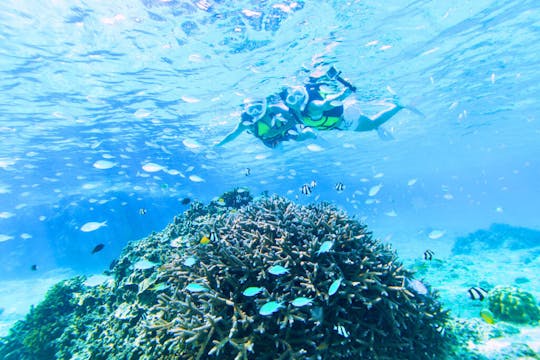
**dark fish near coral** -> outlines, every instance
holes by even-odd
[[[148,211],[144,208],[140,208],[139,210],[139,214],[141,215],[145,215],[147,212]]]
[[[188,197],[186,197],[182,199],[181,202],[182,205],[188,205],[191,201],[192,200]]]
[[[113,270],[116,265],[118,264],[118,260],[117,259],[113,259],[115,260],[112,260],[109,266],[109,270]]]
[[[244,175],[247,176],[249,176],[251,174],[251,170],[250,168],[246,168],[244,171]]]
[[[31,265],[30,269],[33,271],[37,271],[38,268],[36,264],[32,264],[34,265]]]
[[[306,195],[310,195],[312,191],[312,187],[310,185],[306,184],[304,184],[301,188],[301,190],[302,194]]]
[[[91,254],[94,254],[102,250],[105,246],[105,245],[101,243],[97,245],[96,245],[92,251]]]
[[[480,287],[472,287],[468,289],[468,291],[469,295],[472,300],[476,300],[483,301],[484,299],[487,295],[487,291],[484,289]]]
[[[336,191],[341,192],[345,189],[345,185],[341,182],[338,182],[335,186]]]
[[[434,253],[432,250],[427,249],[423,254],[424,254],[424,259],[427,260],[432,260]]]

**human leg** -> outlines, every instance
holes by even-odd
[[[372,130],[377,128],[389,120],[400,111],[406,107],[398,103],[385,103],[384,104],[389,106],[370,118],[371,122],[371,128],[368,130]],[[355,130],[358,131],[366,131],[364,130]]]
[[[357,131],[359,132],[376,130],[404,107],[402,105],[393,103],[383,103],[388,107],[375,115],[370,117],[364,114],[361,109],[359,102],[355,100],[344,102],[344,109],[342,122],[337,127],[342,130]]]

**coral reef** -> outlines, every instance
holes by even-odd
[[[31,309],[27,316],[25,321],[17,322],[10,331],[10,335],[4,339],[0,339],[0,358],[7,360],[34,359],[54,359],[56,350],[58,345],[58,339],[71,322],[74,315],[74,311],[77,306],[73,300],[73,294],[82,290],[82,278],[75,278],[55,284],[47,293],[44,300],[39,304]]]
[[[452,250],[453,254],[469,254],[486,250],[505,248],[512,250],[521,249],[526,249],[540,246],[540,231],[522,227],[516,227],[505,224],[492,224],[488,230],[479,230],[462,237],[457,238]]]
[[[493,313],[495,317],[501,320],[517,323],[537,324],[540,319],[540,310],[532,294],[513,287],[504,287],[500,286],[495,288],[488,293],[488,304],[489,310]]]
[[[195,203],[163,231],[128,245],[110,273],[115,279],[72,293],[69,303],[76,309],[68,309],[69,323],[50,345],[59,359],[208,359],[436,359],[441,358],[452,338],[446,328],[448,314],[441,307],[436,294],[404,268],[391,248],[374,239],[364,226],[328,204],[300,206],[280,197],[262,197],[246,205],[242,199],[248,199],[242,190],[242,198],[228,206],[225,195],[218,205]],[[15,328],[5,342],[9,343],[23,334]],[[30,317],[24,326],[35,326]]]

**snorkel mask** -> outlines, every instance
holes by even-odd
[[[303,112],[307,104],[308,100],[308,96],[307,91],[304,86],[294,86],[296,87],[291,87],[287,89],[287,95],[285,101],[287,105],[291,108],[298,109]]]
[[[260,120],[264,115],[266,111],[267,105],[266,99],[255,99],[249,98],[244,100],[244,112],[251,118],[253,122]]]

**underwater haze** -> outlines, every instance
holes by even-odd
[[[275,193],[302,204],[329,201],[365,223],[374,236],[391,244],[403,256],[420,257],[428,246],[439,256],[449,253],[455,238],[497,223],[540,230],[539,214],[540,192],[540,105],[540,4],[537,0],[415,1],[343,1],[339,0],[283,1],[141,0],[123,1],[5,0],[0,8],[0,281],[43,279],[44,274],[93,274],[107,269],[127,243],[163,229],[175,216],[189,208],[186,199],[206,203],[232,189],[245,186],[252,194]],[[384,125],[394,139],[382,140],[375,132],[319,131],[317,139],[300,142],[288,141],[275,149],[265,147],[261,141],[246,132],[225,146],[214,146],[237,125],[245,97],[265,97],[287,86],[302,84],[311,71],[333,65],[358,89],[354,95],[371,115],[380,110],[376,102],[395,99],[424,113],[424,117],[405,109]],[[300,189],[314,180],[317,184],[307,196]],[[24,290],[45,285],[29,282]],[[336,183],[343,183],[344,191],[336,191]]]

